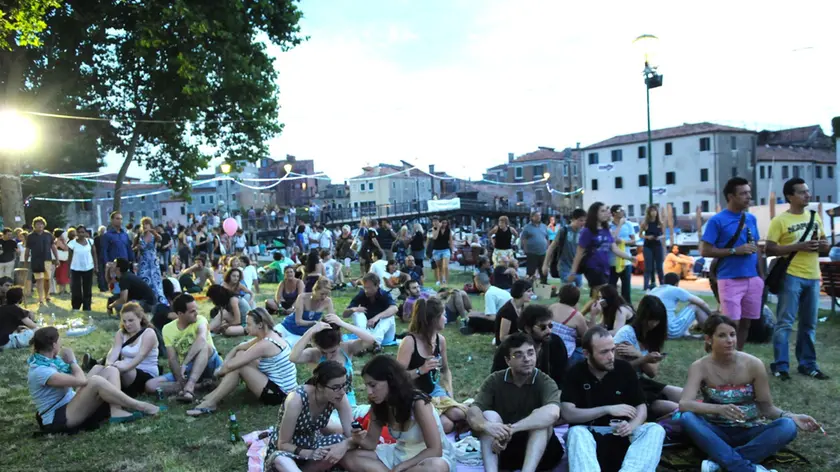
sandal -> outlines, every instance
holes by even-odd
[[[187,391],[181,391],[176,397],[176,401],[180,402],[181,403],[193,403],[195,400],[195,396],[193,392]]]
[[[187,416],[194,417],[198,417],[207,414],[207,415],[215,413],[216,409],[207,408],[201,407],[203,408],[197,408],[191,409],[186,411]]]

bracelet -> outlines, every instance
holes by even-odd
[[[301,452],[303,448],[299,446],[297,446],[294,451],[294,455],[299,456],[300,456],[300,452]]]

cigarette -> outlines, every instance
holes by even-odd
[[[818,424],[818,426],[820,430],[824,436],[827,436],[827,433],[822,426]]]

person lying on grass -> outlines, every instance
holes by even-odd
[[[212,379],[215,371],[223,362],[216,349],[211,336],[207,319],[203,316],[198,315],[198,306],[194,298],[188,294],[181,294],[173,302],[173,309],[179,318],[166,324],[162,331],[170,369],[169,373],[152,379],[148,389],[155,390],[159,387],[168,392],[178,391],[177,401],[192,403],[195,398],[194,391],[198,381]]]
[[[291,361],[297,364],[305,364],[314,367],[325,361],[335,361],[343,365],[347,372],[346,395],[353,411],[353,419],[363,416],[367,408],[357,405],[355,392],[353,388],[353,357],[362,354],[375,345],[375,338],[367,331],[346,322],[334,314],[326,314],[322,321],[317,322],[307,330],[293,348],[289,357]],[[328,430],[334,433],[340,433],[342,429],[338,414],[335,410],[330,419]],[[342,328],[359,338],[351,341],[342,342]],[[307,347],[311,343],[312,347]]]
[[[42,432],[49,433],[67,433],[94,428],[110,417],[111,423],[121,423],[135,420],[148,415],[157,415],[163,408],[152,404],[135,400],[120,391],[120,372],[114,367],[96,366],[86,375],[78,364],[71,348],[62,348],[58,330],[54,327],[46,327],[36,330],[32,342],[34,352],[27,361],[29,366],[28,381],[30,394],[37,409],[36,419]],[[130,414],[126,409],[137,410]]]
[[[287,395],[297,387],[296,367],[290,361],[290,346],[280,335],[273,330],[274,324],[273,317],[262,307],[247,312],[247,334],[256,338],[240,344],[228,353],[223,364],[215,371],[214,375],[221,378],[219,385],[201,401],[197,407],[186,412],[190,417],[215,412],[220,402],[237,388],[242,380],[246,386],[262,403],[269,405],[278,405],[284,402]]]

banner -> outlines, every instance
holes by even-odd
[[[654,188],[653,187],[652,192],[654,196],[666,196],[667,194],[667,187],[657,187],[659,188]]]
[[[428,208],[429,212],[438,212],[456,210],[460,209],[460,198],[452,198],[454,199],[438,200],[428,200]]]

